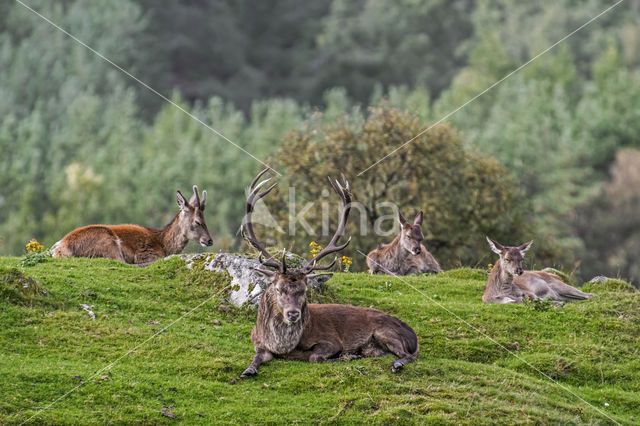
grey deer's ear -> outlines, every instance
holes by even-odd
[[[407,221],[400,211],[398,211],[398,219],[401,226],[404,227],[408,223]]]
[[[189,212],[189,204],[188,200],[184,197],[182,193],[178,190],[176,193],[176,197],[177,203],[181,210],[187,212]]]
[[[413,224],[419,226],[421,226],[423,221],[423,212],[421,211],[419,211],[415,217],[414,220]]]
[[[486,237],[487,241],[490,247],[493,252],[499,255],[501,255],[504,248],[502,245],[492,240],[487,236]]]
[[[517,247],[519,251],[520,251],[522,255],[529,249],[533,242],[533,240],[530,241]]]

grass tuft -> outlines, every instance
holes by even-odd
[[[587,292],[599,293],[602,292],[612,292],[617,293],[621,292],[630,293],[634,293],[638,291],[632,284],[620,279],[608,279],[601,282],[597,281],[585,283],[581,289],[582,291]]]

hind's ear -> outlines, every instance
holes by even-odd
[[[533,240],[532,240],[528,242],[518,247],[518,248],[523,255],[529,249],[533,242]]]
[[[504,248],[502,245],[492,240],[487,236],[486,235],[486,239],[490,247],[493,252],[499,255],[501,255]]]
[[[421,226],[423,221],[423,212],[421,211],[415,216],[414,221],[414,223],[412,224],[416,225]]]
[[[403,227],[408,224],[407,220],[405,218],[399,210],[398,212],[398,219],[401,226],[401,227],[405,228]]]

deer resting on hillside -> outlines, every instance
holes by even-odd
[[[180,209],[178,213],[169,224],[161,228],[147,228],[136,224],[113,225],[90,225],[75,229],[52,246],[51,253],[53,257],[101,257],[114,259],[139,266],[146,266],[158,259],[173,254],[180,253],[190,240],[199,242],[203,246],[211,246],[213,242],[207,228],[203,214],[207,194],[204,190],[200,200],[197,187],[193,186],[194,193],[189,201],[177,190],[177,203]]]
[[[482,300],[489,303],[522,303],[525,298],[531,300],[548,298],[560,306],[564,302],[570,302],[587,299],[594,295],[590,293],[585,293],[563,282],[557,275],[541,271],[524,271],[522,267],[523,257],[525,253],[530,247],[533,241],[521,245],[517,247],[506,247],[486,237],[492,251],[499,255],[499,259],[493,267],[488,278]]]
[[[395,373],[406,364],[416,360],[418,353],[418,339],[411,327],[395,317],[375,309],[335,304],[307,304],[307,278],[313,275],[313,271],[330,269],[336,260],[325,267],[317,264],[326,255],[342,250],[349,244],[350,239],[340,245],[336,245],[344,230],[350,208],[350,187],[343,175],[343,183],[330,180],[331,185],[341,199],[343,208],[337,229],[328,245],[303,267],[293,268],[286,266],[284,253],[280,262],[271,256],[255,236],[251,220],[251,216],[256,202],[270,192],[277,184],[272,185],[263,191],[258,192],[270,179],[255,184],[268,169],[264,169],[252,182],[246,205],[246,240],[261,253],[259,259],[262,264],[276,270],[260,269],[255,270],[273,278],[273,282],[262,294],[258,309],[256,324],[251,333],[251,339],[255,349],[255,355],[252,362],[242,374],[243,378],[256,375],[260,365],[276,357],[291,360],[314,362],[394,354],[399,358],[392,363],[391,369]]]
[[[368,254],[366,259],[370,274],[381,273],[395,275],[405,275],[425,273],[439,273],[443,271],[435,259],[422,243],[424,236],[421,228],[423,217],[421,210],[414,219],[413,224],[409,224],[400,212],[397,213],[401,228],[400,234],[389,244],[381,244],[375,249]]]

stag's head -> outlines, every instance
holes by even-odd
[[[207,194],[206,190],[202,192],[202,199],[198,194],[198,188],[194,184],[193,189],[194,193],[188,202],[179,189],[177,192],[177,203],[180,208],[180,212],[179,217],[181,228],[189,240],[197,242],[203,246],[211,246],[213,242],[206,225],[203,213],[205,208],[205,203]]]
[[[509,275],[522,275],[524,271],[522,265],[525,252],[529,249],[533,242],[531,241],[516,247],[506,247],[492,240],[487,236],[486,238],[493,252],[499,255],[502,267]]]
[[[267,291],[273,292],[277,307],[285,323],[294,324],[302,318],[303,310],[307,302],[307,279],[316,275],[314,271],[330,269],[336,263],[336,258],[328,265],[318,265],[319,261],[328,254],[340,251],[349,244],[350,238],[340,246],[337,242],[343,234],[350,208],[351,196],[351,190],[349,182],[342,176],[343,183],[328,178],[331,185],[342,201],[342,209],[338,226],[336,231],[329,243],[304,266],[294,268],[287,266],[285,251],[279,260],[270,255],[255,235],[251,218],[256,202],[273,190],[277,183],[273,184],[261,192],[260,191],[271,179],[266,179],[258,183],[259,179],[270,169],[266,169],[257,175],[250,185],[246,206],[246,214],[245,218],[246,234],[243,228],[243,235],[250,245],[259,251],[259,259],[262,265],[273,269],[256,268],[255,270],[272,278],[273,282]]]
[[[421,253],[421,244],[424,237],[421,227],[423,218],[423,214],[421,210],[415,217],[413,224],[408,223],[402,214],[398,211],[398,217],[401,227],[401,232],[400,243],[403,249],[407,250],[411,255],[417,255]]]

